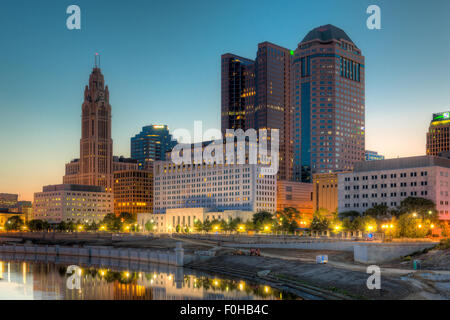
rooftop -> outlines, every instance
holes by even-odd
[[[431,156],[416,156],[414,157],[409,157],[390,159],[369,161],[359,162],[354,165],[354,172],[378,171],[383,170],[393,170],[415,168],[428,167],[437,166],[441,167],[450,168],[450,158]]]
[[[322,26],[313,29],[306,35],[302,41],[302,43],[314,40],[319,40],[322,42],[328,42],[334,39],[339,40],[343,39],[350,42],[356,46],[350,38],[346,33],[346,32],[339,28],[330,24]]]

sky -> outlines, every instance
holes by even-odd
[[[426,132],[433,112],[450,111],[450,18],[450,0],[413,1],[339,0],[308,1],[304,0],[230,0],[226,1],[208,0],[145,0],[114,1],[108,0],[44,0],[40,1],[2,0],[0,7],[0,137],[0,192],[18,193],[21,200],[32,200],[34,192],[41,191],[43,185],[62,183],[65,163],[79,156],[79,141],[81,134],[81,107],[84,89],[93,66],[95,52],[101,54],[101,68],[110,91],[110,102],[112,106],[112,133],[115,155],[130,156],[130,138],[139,132],[142,126],[152,124],[167,124],[171,130],[182,128],[193,130],[194,120],[202,120],[204,129],[220,128],[220,55],[227,52],[250,58],[255,58],[258,43],[268,41],[293,50],[308,32],[316,27],[330,23],[342,28],[362,51],[366,59],[366,149],[375,150],[389,158],[425,154]],[[381,30],[370,30],[366,27],[367,7],[376,3],[381,9]],[[81,8],[81,30],[67,30],[67,7],[73,3]]]

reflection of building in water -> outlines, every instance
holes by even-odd
[[[158,265],[149,265],[143,266],[144,272],[118,271],[94,268],[82,268],[81,274],[80,289],[68,289],[67,282],[69,276],[66,272],[68,267],[45,262],[40,263],[8,262],[0,262],[0,299],[70,300],[196,300],[205,299],[212,300],[277,298],[277,294],[268,287],[256,285],[252,286],[241,281],[219,279],[185,273],[183,268]]]
[[[67,285],[67,280],[70,275],[66,274],[67,267],[63,266],[47,265],[34,265],[33,269],[35,282],[35,290],[42,293],[42,299],[50,299],[54,298],[68,300],[152,300],[151,290],[136,283],[120,283],[116,280],[109,282],[97,272],[91,273],[91,269],[82,269],[80,285],[80,289],[69,289]]]
[[[33,299],[33,278],[28,264],[23,262],[8,262],[0,261],[0,300],[26,300]]]

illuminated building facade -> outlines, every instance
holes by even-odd
[[[260,175],[261,165],[241,164],[232,165],[222,164],[194,164],[176,165],[170,161],[157,161],[154,167],[154,213],[165,213],[167,209],[184,208],[206,208],[219,211],[227,210],[258,211],[265,210],[271,212],[276,211],[276,175]]]
[[[33,218],[47,221],[50,223],[60,223],[61,221],[70,222],[99,222],[103,219],[105,215],[113,212],[113,196],[111,192],[106,192],[103,186],[95,186],[77,185],[64,184],[56,185],[44,186],[42,192],[34,193],[33,212]]]
[[[338,173],[320,173],[313,175],[313,208],[314,212],[320,209],[326,209],[330,213],[336,212],[338,207]]]
[[[291,75],[292,82],[291,86],[292,98],[291,103],[294,109],[293,138],[294,142],[293,161],[294,180],[306,182],[312,182],[312,174],[347,170],[351,170],[356,162],[364,160],[365,142],[365,112],[364,57],[359,49],[343,30],[331,25],[326,25],[314,29],[307,34],[293,53]]]
[[[251,128],[256,130],[263,129],[279,129],[280,146],[279,155],[279,165],[278,178],[283,179],[292,179],[292,143],[291,139],[292,127],[292,111],[290,103],[290,61],[291,54],[290,50],[268,42],[258,44],[257,56],[255,60],[246,59],[229,53],[222,55],[221,106],[221,116],[222,134],[225,135],[227,129],[241,129],[246,130]]]
[[[114,213],[118,215],[123,212],[127,212],[133,214],[135,217],[138,213],[145,212],[153,212],[153,171],[145,170],[136,170],[127,170],[114,172]]]
[[[18,195],[16,194],[14,194],[0,193],[0,208],[11,208],[17,205],[18,201]]]
[[[429,156],[418,156],[414,157],[399,158],[376,161],[367,161],[356,163],[352,172],[338,174],[338,196],[339,212],[350,211],[357,211],[361,213],[377,205],[385,205],[391,208],[396,208],[406,197],[419,197],[428,199],[434,202],[439,213],[439,219],[450,221],[450,207],[449,203],[450,183],[450,159],[441,157]]]
[[[430,124],[426,139],[427,143],[426,148],[426,154],[436,156],[443,152],[450,151],[450,112],[442,112],[433,114],[431,123]]]
[[[137,221],[142,230],[146,230],[146,225],[149,220],[154,228],[150,232],[161,233],[169,233],[176,232],[178,228],[180,232],[186,231],[191,232],[195,231],[195,222],[213,221],[218,220],[227,221],[238,218],[245,222],[251,220],[253,217],[254,212],[250,211],[232,210],[216,211],[206,208],[182,208],[178,209],[167,209],[165,214],[158,214],[142,213],[137,215]]]
[[[170,152],[177,143],[172,137],[170,133],[167,125],[152,125],[143,127],[140,133],[131,138],[131,157],[139,162],[138,163],[139,169],[144,169],[150,165],[155,161],[162,161],[166,160],[166,152]]]
[[[113,142],[111,136],[111,106],[109,103],[109,93],[108,86],[105,86],[103,74],[96,64],[89,78],[89,84],[85,87],[84,96],[84,101],[82,105],[82,113],[81,120],[82,124],[80,146],[80,159],[75,160],[66,165],[66,173],[63,179],[63,183],[73,183],[82,185],[103,186],[107,192],[112,192],[113,180]]]
[[[280,211],[286,208],[293,208],[297,209],[300,213],[305,214],[313,214],[313,209],[312,196],[313,188],[311,183],[306,183],[294,181],[278,180],[277,183],[277,211]]]

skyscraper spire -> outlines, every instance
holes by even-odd
[[[94,68],[100,68],[100,57],[99,53],[95,53],[94,60]]]

